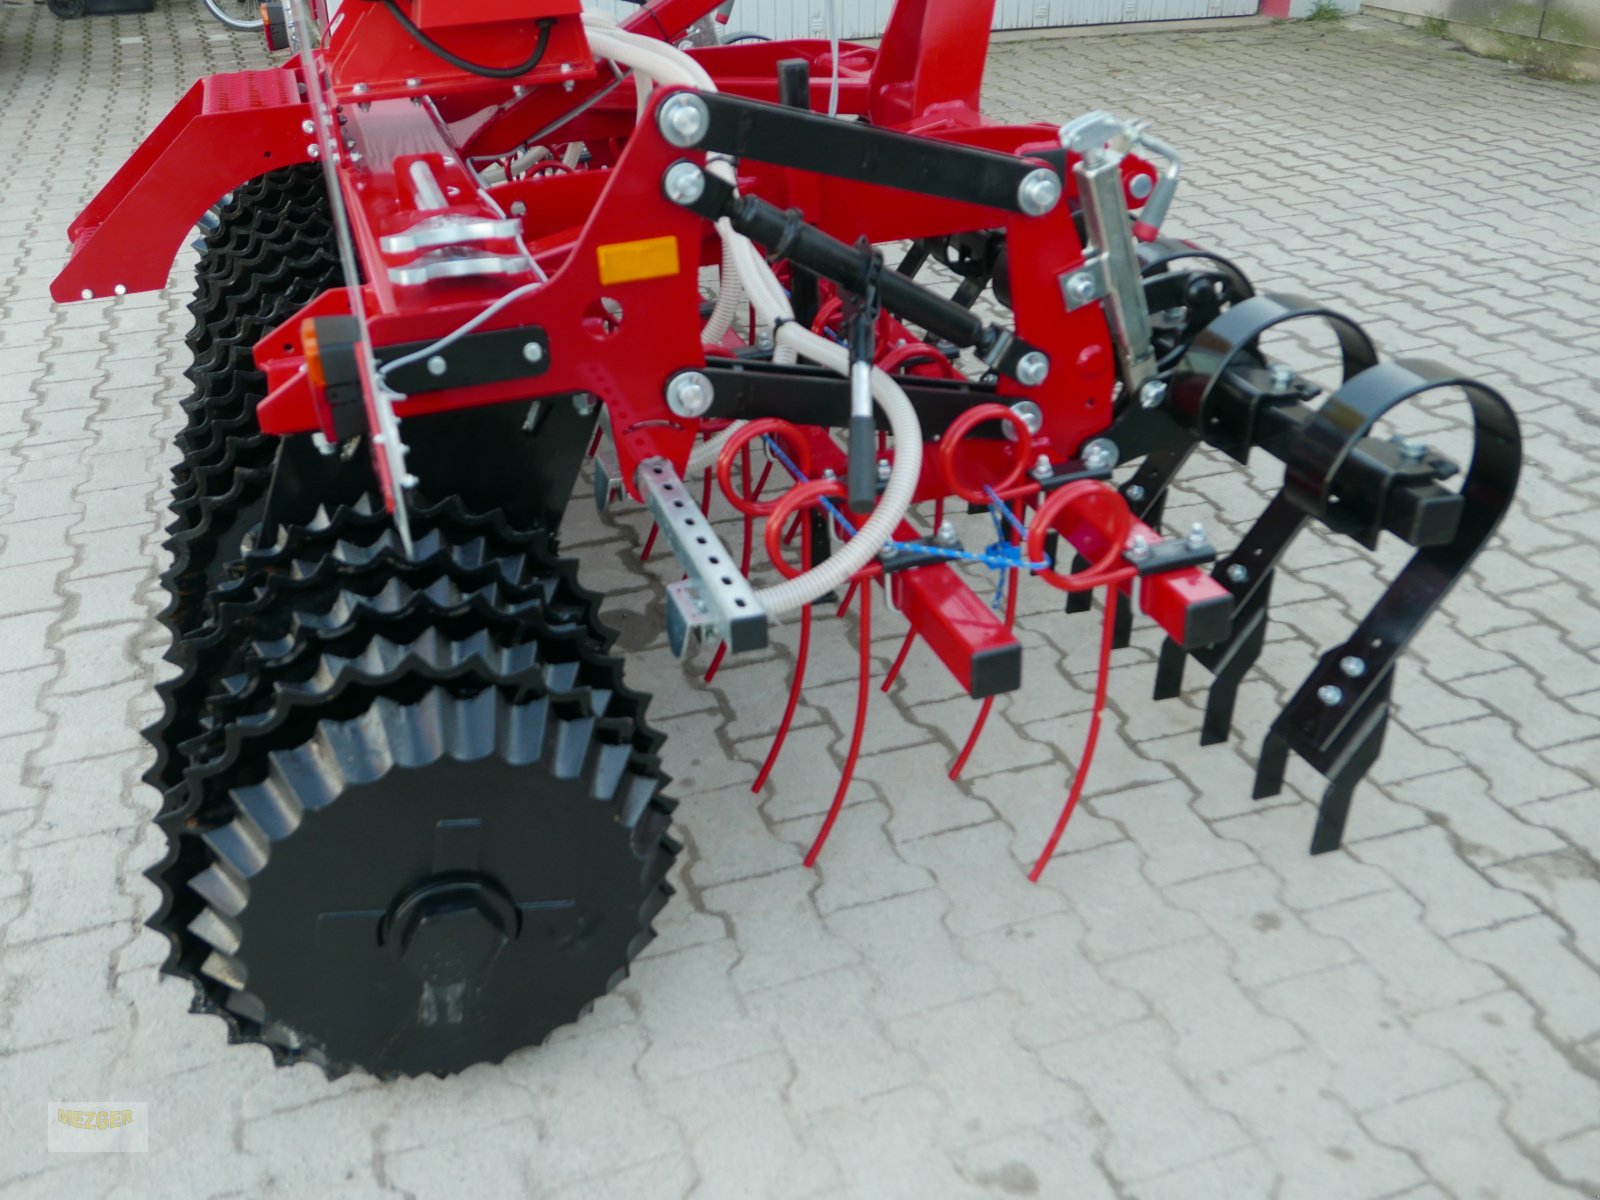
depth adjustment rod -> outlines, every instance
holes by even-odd
[[[850,388],[851,410],[848,432],[848,459],[847,480],[849,508],[856,513],[870,512],[876,504],[878,492],[876,429],[872,383],[876,346],[876,324],[880,309],[880,285],[885,260],[863,237],[858,243],[858,250],[870,260],[862,292],[842,291],[844,325],[850,358]]]
[[[771,258],[783,258],[831,281],[845,291],[864,295],[875,273],[880,305],[900,318],[958,346],[972,349],[994,370],[1030,387],[1039,383],[1038,364],[1046,355],[1005,327],[988,324],[966,308],[927,289],[897,271],[883,271],[874,254],[835,238],[806,222],[798,211],[786,211],[757,197],[736,195],[732,184],[684,159],[667,168],[663,188],[668,198],[712,221],[728,218],[734,230],[764,247]],[[1020,368],[1021,360],[1030,355],[1029,369]]]

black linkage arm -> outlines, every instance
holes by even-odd
[[[877,269],[873,252],[842,242],[806,222],[797,210],[786,211],[754,196],[737,196],[730,184],[706,172],[704,192],[688,207],[711,220],[727,218],[735,230],[764,247],[773,259],[785,259],[831,281],[846,291],[863,295]],[[876,281],[882,306],[902,319],[927,330],[933,336],[976,351],[994,370],[1014,377],[1020,358],[1036,349],[1008,329],[987,323],[968,309],[925,288],[897,271],[882,271]]]

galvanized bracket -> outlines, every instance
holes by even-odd
[[[736,565],[737,559],[729,552],[669,461],[658,456],[644,461],[638,470],[643,499],[688,578],[668,588],[667,620],[669,641],[674,655],[681,657],[690,649],[691,641],[713,634],[735,652],[763,649],[768,643],[768,618],[752,587]]]
[[[1124,389],[1133,395],[1155,373],[1156,360],[1151,337],[1151,325],[1130,217],[1123,191],[1122,159],[1144,128],[1137,122],[1123,122],[1105,112],[1093,112],[1066,124],[1061,131],[1062,144],[1080,155],[1074,167],[1088,242],[1085,263],[1062,278],[1063,293],[1069,309],[1102,298],[1120,361]]]

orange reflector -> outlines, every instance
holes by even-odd
[[[603,245],[596,248],[600,281],[604,285],[630,282],[676,275],[680,269],[678,240],[674,235]]]
[[[301,322],[300,337],[309,379],[313,386],[321,390],[325,385],[325,378],[315,326],[315,319],[308,317]]]

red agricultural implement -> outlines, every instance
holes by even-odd
[[[1371,549],[1386,532],[1417,549],[1366,618],[1319,662],[1267,733],[1254,792],[1278,793],[1291,751],[1328,779],[1311,849],[1337,848],[1353,791],[1381,749],[1398,655],[1490,537],[1513,495],[1521,455],[1516,419],[1497,393],[1425,361],[1382,362],[1362,329],[1334,311],[1254,289],[1228,261],[1160,231],[1179,180],[1180,157],[1142,124],[1097,111],[1062,124],[999,125],[978,111],[992,6],[968,0],[901,0],[878,47],[817,41],[702,44],[715,0],[652,0],[619,25],[568,0],[346,0],[331,14],[296,0],[267,30],[296,52],[282,67],[201,79],[71,226],[72,256],[53,287],[60,301],[160,288],[193,225],[203,228],[166,584],[175,674],[151,737],[168,854],[153,870],[171,972],[194,982],[198,1007],[286,1061],[389,1075],[453,1071],[541,1040],[617,982],[651,934],[675,852],[658,734],[557,534],[587,458],[598,503],[641,502],[684,571],[665,600],[673,650],[716,641],[720,655],[762,649],[779,619],[800,623],[784,732],[803,689],[814,605],[843,599],[860,620],[861,690],[842,780],[806,861],[816,861],[846,795],[868,710],[872,606],[888,602],[910,627],[890,680],[920,642],[980,705],[957,774],[997,697],[1022,683],[1016,596],[1027,575],[1080,611],[1103,596],[1097,697],[1068,798],[1033,872],[1046,867],[1087,778],[1112,658],[1137,610],[1165,631],[1155,694],[1175,696],[1189,657],[1213,673],[1201,740],[1226,739],[1237,686],[1262,651],[1275,567],[1310,521]],[[1202,444],[1244,463],[1257,451],[1284,463],[1282,488],[1236,548],[1219,554],[1200,527],[1163,532],[1168,487]],[[1437,388],[1466,399],[1476,440],[1465,472],[1423,444],[1374,435],[1393,408]],[[1342,356],[1342,382],[1326,392],[1260,348],[1270,330],[1329,326]],[[707,517],[714,484],[745,521],[736,551]],[[967,547],[945,509],[992,517],[993,542]],[[981,569],[999,576],[992,598],[972,586]],[[775,571],[750,566],[757,532]]]

